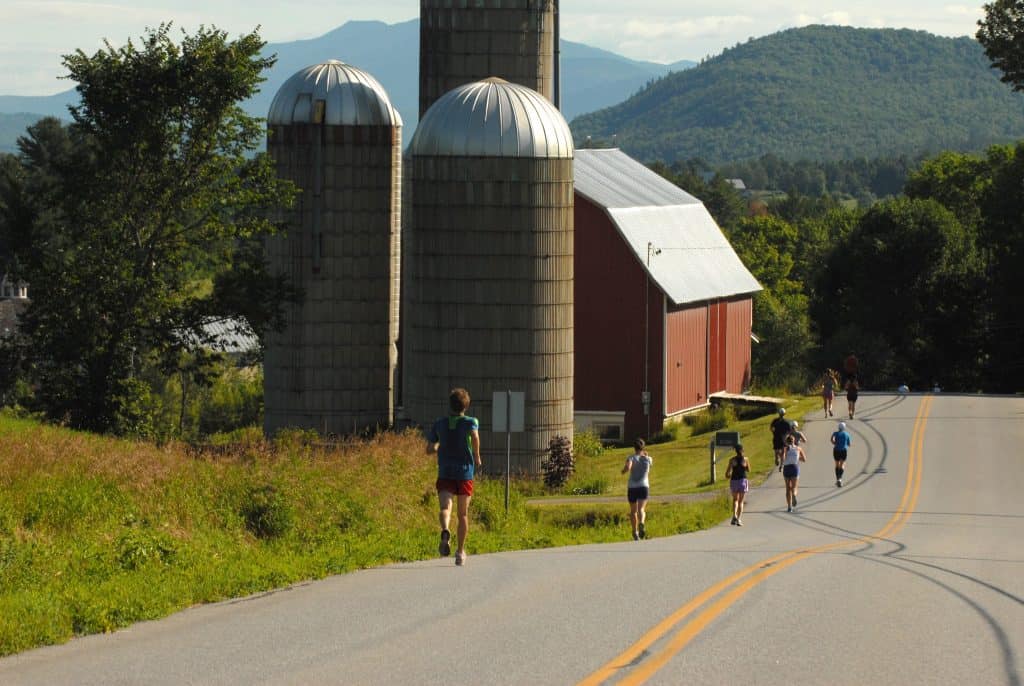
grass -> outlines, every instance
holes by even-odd
[[[76,635],[114,630],[137,621],[162,617],[188,606],[251,594],[295,582],[393,562],[427,559],[436,555],[435,463],[425,454],[418,433],[389,434],[328,448],[313,444],[300,432],[268,444],[254,431],[237,433],[229,443],[198,451],[177,444],[158,446],[75,432],[0,413],[0,656],[66,640]],[[624,540],[628,526],[626,504],[527,505],[527,497],[546,493],[540,480],[516,480],[507,515],[504,509],[504,480],[479,480],[471,509],[470,554]],[[709,433],[653,446],[652,492],[656,495],[720,489],[707,483]],[[706,528],[729,516],[725,496],[699,502],[651,503],[649,535],[663,536]],[[624,492],[626,478],[618,473],[628,449],[615,449],[577,461],[577,473],[566,487]],[[770,417],[741,420],[729,428],[742,433],[756,472],[767,473],[771,456],[766,425]],[[796,404],[811,409],[814,398]],[[366,484],[375,484],[374,496],[367,494]]]

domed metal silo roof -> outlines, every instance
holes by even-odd
[[[457,87],[438,99],[421,118],[410,147],[414,156],[462,156],[540,158],[573,158],[573,144],[571,132],[564,118],[551,102],[532,89],[497,78],[490,78]]]
[[[268,118],[268,125],[284,125],[318,123],[331,125],[386,126],[402,126],[402,120],[381,84],[366,72],[337,60],[330,61],[304,68],[288,79],[278,91],[270,107]],[[325,101],[322,123],[316,115],[315,101]]]

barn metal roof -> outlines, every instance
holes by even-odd
[[[677,305],[757,292],[762,287],[743,264],[702,202],[617,149],[577,149],[574,164],[575,191],[604,210],[658,287]]]
[[[268,125],[284,125],[318,123],[330,125],[391,126],[399,127],[403,124],[399,113],[393,106],[385,90],[377,80],[366,72],[337,60],[329,61],[304,68],[284,82],[272,101],[268,116]],[[318,100],[325,103],[321,121],[314,105]]]
[[[497,78],[489,78],[457,87],[439,98],[422,117],[410,146],[413,156],[465,156],[535,158],[573,158],[573,139],[567,123],[551,102],[532,89]]]

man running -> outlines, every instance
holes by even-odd
[[[456,565],[462,566],[466,559],[465,546],[468,530],[468,510],[473,491],[474,469],[482,466],[480,452],[479,421],[475,418],[464,415],[470,404],[470,395],[465,389],[457,388],[451,391],[449,396],[450,412],[448,416],[440,418],[434,423],[427,437],[427,454],[437,454],[438,474],[436,484],[439,500],[439,521],[441,528],[439,554],[446,557],[450,552],[450,536],[449,527],[453,497],[457,498],[458,508],[457,549],[455,559]]]
[[[845,468],[845,463],[847,459],[848,449],[852,442],[852,437],[846,430],[846,423],[841,421],[838,424],[838,430],[832,433],[831,437],[831,441],[834,447],[833,454],[835,465],[836,487],[841,487]]]
[[[784,408],[779,408],[777,417],[771,423],[769,427],[773,435],[773,447],[775,458],[775,464],[782,472],[782,460],[786,437],[792,432],[792,426],[789,421],[784,418],[786,412]]]

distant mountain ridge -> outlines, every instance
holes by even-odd
[[[372,21],[351,21],[317,38],[281,43],[268,43],[263,54],[277,54],[278,61],[268,73],[259,93],[244,104],[246,111],[256,116],[265,117],[274,96],[283,82],[302,68],[330,59],[338,59],[369,72],[384,86],[404,120],[403,136],[408,143],[416,127],[418,111],[419,19],[395,24]],[[562,73],[562,110],[567,119],[622,101],[651,81],[672,71],[695,66],[694,62],[683,61],[668,65],[632,60],[614,53],[564,39],[561,43]],[[6,115],[30,113],[38,116],[56,116],[68,119],[67,105],[77,101],[77,93],[72,89],[50,96],[0,96],[0,132],[5,132]],[[13,150],[15,140],[0,133],[0,152]]]
[[[942,38],[922,31],[814,26],[784,31],[737,46],[695,68],[665,76],[621,103],[570,122],[577,140],[611,141],[639,159],[671,162],[699,157],[712,164],[757,158],[769,153],[788,159],[828,160],[887,157],[945,150],[977,151],[991,144],[1024,139],[1024,97],[1000,82],[978,43],[971,38]]]

